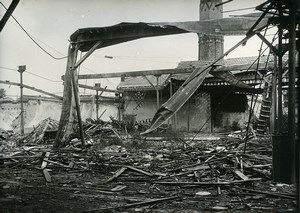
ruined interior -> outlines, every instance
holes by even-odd
[[[0,83],[21,87],[21,97],[15,101],[5,97],[4,90],[0,100],[0,118],[2,122],[0,128],[0,210],[4,212],[217,212],[299,212],[299,206],[299,77],[299,1],[267,1],[255,7],[256,13],[224,18],[222,5],[232,1],[212,0],[200,0],[200,21],[174,22],[124,22],[117,25],[81,28],[71,34],[65,71],[62,75],[63,89],[62,97],[22,83],[22,74],[27,68],[19,66],[20,83],[0,80]],[[181,61],[176,68],[87,74],[79,73],[80,68],[94,52],[100,49],[140,39],[181,34],[192,33],[198,36],[198,61]],[[256,36],[268,47],[260,50],[257,56],[250,57],[226,58],[227,55]],[[91,85],[82,84],[82,80],[120,78],[120,83],[113,89],[103,87],[99,84]],[[243,35],[243,39],[224,52],[224,36]],[[19,2],[13,0],[1,22],[1,30]],[[52,97],[23,95],[23,88],[30,89]],[[269,28],[277,29],[272,41],[265,39]],[[79,88],[91,89],[96,95],[81,95]],[[111,94],[106,97],[103,92]]]

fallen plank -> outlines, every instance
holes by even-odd
[[[12,156],[0,157],[0,160],[6,160],[17,159],[21,159],[36,158],[42,158],[41,155],[36,155],[32,156]]]
[[[43,169],[43,173],[46,181],[49,182],[51,182],[51,178],[50,173],[49,174],[50,169]]]
[[[240,171],[239,170],[235,170],[234,173],[243,180],[248,180],[249,178]]]
[[[117,192],[122,190],[128,187],[124,185],[119,185],[111,189],[112,192]]]
[[[178,171],[183,169],[192,168],[196,166],[203,165],[201,164],[206,164],[207,162],[207,161],[205,162],[195,163],[195,164],[183,166],[173,169],[167,170],[167,172],[173,172]],[[223,157],[216,159],[215,159],[209,162],[211,163],[215,162],[219,162],[219,161],[227,158],[228,156],[224,157]]]
[[[256,190],[250,189],[239,187],[234,187],[241,190],[242,190],[256,193],[261,194],[269,195],[274,197],[278,197],[290,199],[297,199],[297,197],[296,196],[292,194],[290,195],[275,193],[265,192]]]
[[[41,169],[43,169],[47,166],[48,162],[44,160],[48,160],[49,156],[50,156],[50,152],[46,152],[44,158],[43,163],[42,161]]]
[[[219,184],[217,187],[217,194],[220,195],[221,195],[221,189]],[[218,177],[217,180],[218,184],[220,182]]]
[[[152,199],[148,201],[136,202],[137,203],[128,204],[120,206],[111,207],[103,208],[92,210],[87,210],[83,212],[99,212],[103,211],[107,212],[108,210],[117,209],[124,209],[139,206],[143,206],[152,204],[167,201],[176,199],[180,198],[178,196],[174,196],[172,197],[168,197],[156,199]]]
[[[144,171],[140,169],[136,168],[132,166],[127,166],[125,167],[134,171],[138,172],[151,177],[155,175],[154,174]]]
[[[112,177],[105,181],[105,183],[111,182],[113,180],[120,176],[122,173],[126,171],[127,167],[123,167],[117,171]]]
[[[239,180],[227,182],[163,182],[157,181],[159,182],[153,182],[157,184],[174,185],[230,185],[244,183],[250,182],[257,181],[261,180],[261,178],[252,178],[254,179],[243,180]]]
[[[45,158],[43,161],[49,163],[60,166],[66,168],[72,168],[68,165],[65,165],[61,163],[49,160]]]

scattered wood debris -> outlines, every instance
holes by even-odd
[[[243,140],[224,136],[214,137],[218,140],[199,140],[188,145],[184,139],[178,140],[163,137],[159,140],[146,140],[140,137],[122,139],[122,133],[110,124],[100,122],[100,124],[90,124],[85,127],[93,142],[90,146],[83,147],[74,141],[67,147],[59,149],[54,149],[51,144],[38,140],[33,140],[29,146],[21,146],[15,145],[0,156],[1,176],[0,185],[3,192],[0,198],[1,206],[8,206],[5,210],[10,211],[10,196],[18,196],[25,200],[37,193],[39,196],[31,199],[39,200],[43,199],[60,200],[65,200],[64,205],[55,204],[56,209],[46,202],[47,208],[51,210],[70,211],[76,206],[76,211],[87,212],[99,212],[118,211],[137,208],[141,210],[177,210],[187,209],[195,211],[262,211],[266,209],[270,211],[287,210],[295,211],[295,187],[291,185],[278,185],[271,180],[272,157],[271,142],[267,140],[253,139],[248,142],[245,152]],[[105,137],[98,138],[98,134],[103,135],[107,134],[114,135],[115,139],[122,140],[122,144],[109,140],[105,141]],[[121,137],[117,137],[113,131],[107,132],[112,127]],[[16,203],[16,209],[22,211],[21,204]],[[273,205],[264,205],[269,202]]]

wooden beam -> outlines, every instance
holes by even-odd
[[[189,73],[193,72],[189,69],[161,69],[159,70],[154,70],[136,71],[120,72],[108,73],[90,74],[82,75],[78,75],[78,79],[90,79],[109,78],[118,78],[122,76],[127,77],[148,76],[146,75],[157,75],[172,74]],[[62,78],[63,79],[64,75]]]
[[[9,18],[10,17],[17,6],[20,0],[13,0],[10,5],[8,9],[5,6],[1,3],[5,9],[7,9],[7,10],[0,22],[0,32],[1,32],[7,22]]]
[[[78,75],[78,79],[90,79],[111,78],[118,78],[123,76],[127,77],[131,77],[144,76],[152,75],[156,76],[156,75],[177,74],[192,73],[193,69],[178,69],[174,68],[176,69],[164,69],[156,70],[134,71],[122,72],[106,73],[92,74]],[[258,65],[258,69],[261,70],[271,68],[273,67],[273,64],[269,62],[266,68],[266,63],[260,63],[257,65],[257,63],[252,64],[252,63],[239,64],[231,65],[227,65],[221,66],[221,64],[215,64],[219,67],[217,67],[215,72],[221,71],[225,71],[246,70],[256,70],[256,69]],[[203,68],[207,66],[208,65],[204,65],[199,67],[199,68]],[[62,76],[62,79],[64,79],[64,76]]]
[[[64,99],[63,98],[63,97],[47,92],[39,89],[37,89],[34,87],[32,87],[24,84],[22,85],[24,89],[25,88],[26,88],[37,92],[51,96],[56,98],[60,100]],[[0,83],[3,84],[18,86],[20,87],[21,85],[22,84],[8,81],[4,81],[0,80]]]
[[[78,84],[79,87],[92,90],[99,91],[107,92],[116,93],[122,93],[122,91],[109,89],[99,87],[91,86],[80,84]],[[101,94],[100,95],[101,97]]]
[[[76,63],[73,68],[74,69],[78,68],[94,51],[98,48],[99,48],[99,47],[102,43],[102,41],[98,41],[83,57],[77,62]]]
[[[273,57],[279,56],[278,55],[278,50],[275,48],[277,47],[275,47],[262,35],[258,32],[256,35],[271,49],[276,55],[276,56]]]

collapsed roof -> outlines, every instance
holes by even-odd
[[[101,48],[125,42],[148,37],[187,33],[196,33],[214,35],[244,35],[250,29],[257,19],[257,17],[231,17],[233,18],[228,18],[200,21],[176,22],[169,22],[147,23],[140,22],[136,23],[128,23],[126,22],[111,26],[105,27],[97,27],[77,29],[70,37],[71,43],[78,44],[79,51],[85,52],[95,45],[98,41],[102,41],[102,44],[97,48]],[[257,29],[266,25],[268,21],[267,19],[263,19],[256,27]]]

